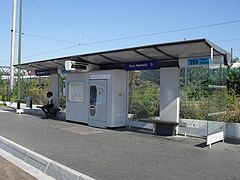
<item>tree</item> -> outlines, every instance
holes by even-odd
[[[228,67],[227,79],[227,83],[228,89],[233,89],[238,94],[240,94],[240,67],[237,67],[233,68],[234,63],[236,63],[240,62],[240,59],[237,57],[236,57],[231,61],[233,62],[229,68]]]
[[[7,96],[8,86],[7,80],[2,79],[2,73],[0,73],[0,100],[4,101],[7,100]]]
[[[240,62],[240,61],[239,57],[235,57],[232,59],[232,63],[235,63]]]

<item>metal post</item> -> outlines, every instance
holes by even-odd
[[[21,96],[21,81],[20,83],[21,79],[20,78],[21,74],[21,70],[19,66],[21,63],[21,45],[22,29],[22,0],[20,0],[20,8],[19,23],[19,40],[18,44],[19,42],[18,47],[18,88],[17,99],[20,100]]]
[[[12,21],[11,38],[11,45],[10,62],[10,91],[14,90],[13,89],[14,79],[14,67],[13,67],[15,56],[15,41],[16,25],[16,18],[17,4],[17,0],[13,0],[13,4]]]
[[[185,97],[184,96],[185,102],[184,114],[185,113],[184,115],[186,116],[187,112],[187,95],[188,97],[187,90],[187,84],[188,86],[187,82],[188,84],[187,77],[188,71],[187,73],[188,67],[185,67],[185,72],[184,77],[185,75],[184,89],[185,93],[184,91]]]
[[[212,48],[211,46],[211,60],[213,60],[214,56],[213,46]]]

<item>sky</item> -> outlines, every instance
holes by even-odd
[[[111,0],[23,0],[22,49],[22,63],[30,62],[72,55],[111,50],[116,49],[162,43],[203,38],[206,38],[230,52],[233,47],[233,56],[240,57],[240,0],[121,0],[117,1]],[[12,10],[13,0],[0,0],[0,66],[10,66],[10,60],[11,38],[12,20]],[[17,63],[18,27],[17,23],[16,42],[15,65]],[[17,13],[19,14],[19,4]]]

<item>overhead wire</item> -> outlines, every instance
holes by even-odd
[[[224,22],[211,24],[199,26],[192,27],[179,29],[172,30],[159,32],[154,33],[144,34],[132,36],[125,37],[112,39],[107,40],[99,41],[97,39],[90,36],[84,33],[83,33],[76,28],[70,24],[66,22],[49,11],[41,6],[39,4],[32,0],[28,0],[31,2],[36,6],[44,11],[44,12],[53,17],[76,32],[85,36],[93,40],[95,40],[95,42],[85,43],[80,43],[63,40],[36,35],[28,33],[24,33],[25,35],[39,38],[56,41],[74,44],[77,44],[74,46],[72,46],[64,48],[54,50],[40,53],[34,55],[26,56],[24,57],[30,57],[39,55],[46,54],[54,52],[60,51],[72,48],[74,48],[81,45],[84,46],[90,46],[96,48],[100,48],[96,46],[93,46],[93,44],[97,44],[110,42],[124,40],[136,38],[151,36],[163,34],[172,33],[176,32],[192,30],[197,29],[205,28],[223,25],[229,24],[238,23],[240,22],[240,19],[235,20],[231,21]],[[213,41],[215,42],[219,42],[236,41],[240,40],[240,38],[234,38],[236,39],[232,39]],[[238,50],[233,50],[236,51],[240,51]]]
[[[36,54],[34,54],[22,57],[23,58],[33,57],[36,56],[40,55],[47,54],[51,53],[65,50],[70,49],[71,49],[81,46],[81,44],[77,44],[79,45],[70,46],[63,48],[53,50],[40,53]],[[100,48],[92,45],[87,45],[85,46],[90,46],[98,49]]]
[[[217,26],[229,24],[238,23],[240,22],[240,19],[232,21],[230,21],[219,23],[204,25],[200,26],[196,26],[187,28],[178,29],[165,31],[153,33],[145,34],[138,35],[125,37],[112,39],[102,41],[87,43],[88,44],[104,43],[109,42],[124,40],[137,38],[151,36],[163,34],[165,34],[177,32],[192,30],[206,28]]]
[[[21,57],[24,58],[32,57],[40,55],[47,54],[60,51],[64,50],[69,49],[75,48],[79,46],[90,46],[98,49],[100,48],[92,45],[84,44],[78,44],[78,45],[67,47],[53,50],[49,51],[36,54],[34,54],[27,56]],[[240,51],[240,50],[233,50],[233,51],[237,52],[235,51]],[[224,40],[221,40],[221,42],[224,42]],[[234,40],[236,39],[231,39]],[[228,39],[227,41],[229,41]],[[214,42],[216,42],[215,40]]]
[[[34,1],[32,0],[28,0],[30,1],[39,8],[46,12],[49,15],[53,17],[67,26],[76,32],[83,35],[88,37],[91,39],[95,40],[95,42],[85,43],[80,43],[63,40],[36,35],[28,33],[24,33],[24,35],[39,38],[50,40],[67,43],[76,44],[75,46],[72,46],[64,48],[54,50],[40,53],[28,56],[23,57],[23,58],[36,56],[39,55],[46,54],[50,53],[64,50],[72,48],[74,48],[81,45],[84,46],[90,46],[96,48],[100,48],[96,46],[93,46],[93,44],[97,44],[110,42],[124,40],[136,38],[151,36],[163,34],[172,33],[176,32],[192,30],[197,29],[205,28],[223,25],[235,23],[239,23],[240,21],[240,19],[232,21],[223,22],[219,23],[205,25],[192,27],[179,29],[172,30],[159,32],[155,33],[144,34],[132,36],[125,37],[112,39],[100,41],[86,34],[81,32],[77,29],[68,23],[67,23],[61,19],[50,12],[46,9],[41,6]],[[234,38],[236,39],[232,39],[215,41],[213,42],[222,42],[231,41],[240,40],[240,38]]]
[[[186,28],[171,30],[153,33],[145,34],[138,35],[125,37],[112,39],[107,40],[99,41],[97,39],[90,36],[84,33],[83,33],[76,28],[70,24],[66,22],[49,11],[34,1],[32,0],[28,0],[31,2],[36,6],[44,11],[44,12],[53,17],[62,23],[81,35],[83,35],[93,40],[95,40],[94,42],[86,43],[80,43],[72,42],[64,40],[57,39],[53,38],[49,38],[37,35],[36,35],[25,33],[25,35],[36,37],[44,39],[52,40],[56,41],[69,43],[81,45],[91,46],[97,48],[99,48],[100,47],[92,46],[94,44],[101,44],[111,42],[124,40],[136,38],[151,36],[163,34],[172,33],[176,32],[192,30],[197,29],[205,28],[223,25],[229,24],[238,23],[240,22],[240,19],[218,23],[211,24],[199,26],[197,26]],[[221,40],[217,42],[232,41],[230,40]],[[53,50],[53,52],[59,51],[58,48],[57,50]],[[67,48],[63,48],[61,49],[65,49]],[[234,39],[237,40],[239,39]],[[44,53],[39,53],[42,54]]]
[[[60,39],[47,37],[39,35],[38,35],[27,33],[23,32],[25,33],[22,33],[22,35],[27,36],[38,38],[48,40],[61,42],[73,44],[79,44],[79,43],[71,41],[64,40]],[[18,33],[17,30],[16,33]]]
[[[61,39],[47,37],[39,35],[28,33],[24,33],[26,32],[22,33],[22,35],[24,35],[32,37],[44,39],[49,40],[61,42],[74,44],[89,45],[93,44],[93,42],[91,43],[79,43],[71,41],[69,41]],[[227,39],[212,41],[216,43],[219,42],[235,41],[239,41],[240,39],[240,38],[234,38],[230,39]],[[15,32],[18,33],[18,31]],[[98,43],[97,41],[96,43]]]
[[[32,57],[40,55],[47,54],[60,51],[64,50],[69,49],[75,48],[79,46],[88,46],[93,47],[99,49],[99,47],[87,44],[80,44],[76,45],[68,47],[57,49],[45,52],[37,53],[39,54],[34,54],[27,56],[21,57],[24,58]],[[225,42],[226,41],[225,40],[220,40],[221,42]],[[6,60],[2,62],[6,62],[9,60]],[[231,39],[234,40],[239,40],[237,39]],[[233,50],[236,51],[240,51],[240,50]],[[218,42],[219,41],[214,41],[214,42]],[[226,40],[227,41],[231,41],[230,40]]]
[[[64,50],[74,48],[78,46],[88,46],[93,47],[97,49],[101,48],[100,47],[94,46],[94,45],[90,43],[91,44],[87,43],[80,44],[74,43],[77,45],[73,46],[72,46],[64,48],[54,50],[40,53],[28,56],[23,57],[21,58],[31,57],[39,55],[48,54],[50,53]],[[223,40],[213,41],[216,42],[220,42],[235,41],[240,40],[240,38],[236,38],[234,39],[229,39]],[[60,41],[64,42],[64,40],[60,40],[48,38],[44,38],[44,39],[53,40]],[[238,50],[233,50],[236,51],[240,51]],[[40,37],[38,36],[36,35],[36,37]],[[72,42],[71,42],[71,43],[75,44]]]
[[[70,41],[59,39],[47,37],[39,35],[32,34],[28,33],[22,33],[22,35],[27,36],[38,38],[48,40],[60,42],[74,44],[79,46],[82,45],[92,47],[97,49],[101,49],[101,47],[92,45],[78,43],[76,42]],[[18,33],[18,31],[15,32]]]
[[[64,21],[49,11],[38,4],[34,1],[32,0],[28,0],[30,1],[36,6],[44,11],[44,12],[53,17],[59,21],[73,30],[78,33],[84,34],[81,32],[76,28],[70,24]]]
[[[96,46],[92,45],[77,43],[78,42],[69,41],[60,39],[45,37],[40,35],[36,35],[27,33],[23,33],[23,35],[26,35],[32,37],[44,39],[49,40],[61,42],[73,44],[81,46],[79,45],[81,45],[93,47],[97,49],[101,49],[101,47]]]
[[[22,57],[23,58],[31,57],[40,55],[47,54],[55,52],[64,50],[69,49],[71,49],[80,46],[78,45],[73,45],[75,46],[71,46],[63,48],[53,50],[40,53],[26,56]]]
[[[233,39],[218,40],[213,42],[218,42],[216,43],[221,42],[235,41],[239,41],[240,39],[240,38],[235,38]]]
[[[95,41],[99,41],[97,39],[91,36],[80,31],[76,28],[70,24],[66,22],[49,11],[43,7],[39,5],[39,4],[32,0],[28,0],[31,2],[36,6],[44,11],[44,12],[53,17],[65,25],[73,30],[79,34],[83,35]],[[104,43],[105,45],[113,47],[111,45]]]

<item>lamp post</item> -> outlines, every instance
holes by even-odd
[[[21,98],[21,81],[20,83],[21,77],[20,78],[21,74],[21,70],[19,65],[21,64],[21,46],[22,30],[22,0],[20,0],[20,7],[19,22],[19,35],[18,50],[18,85],[17,98],[19,102]]]
[[[17,0],[13,0],[13,6],[12,17],[12,21],[11,38],[11,45],[10,62],[10,89],[9,94],[11,94],[13,89],[14,79],[14,67],[13,67],[15,56],[15,43],[16,27],[16,20],[17,4]]]

